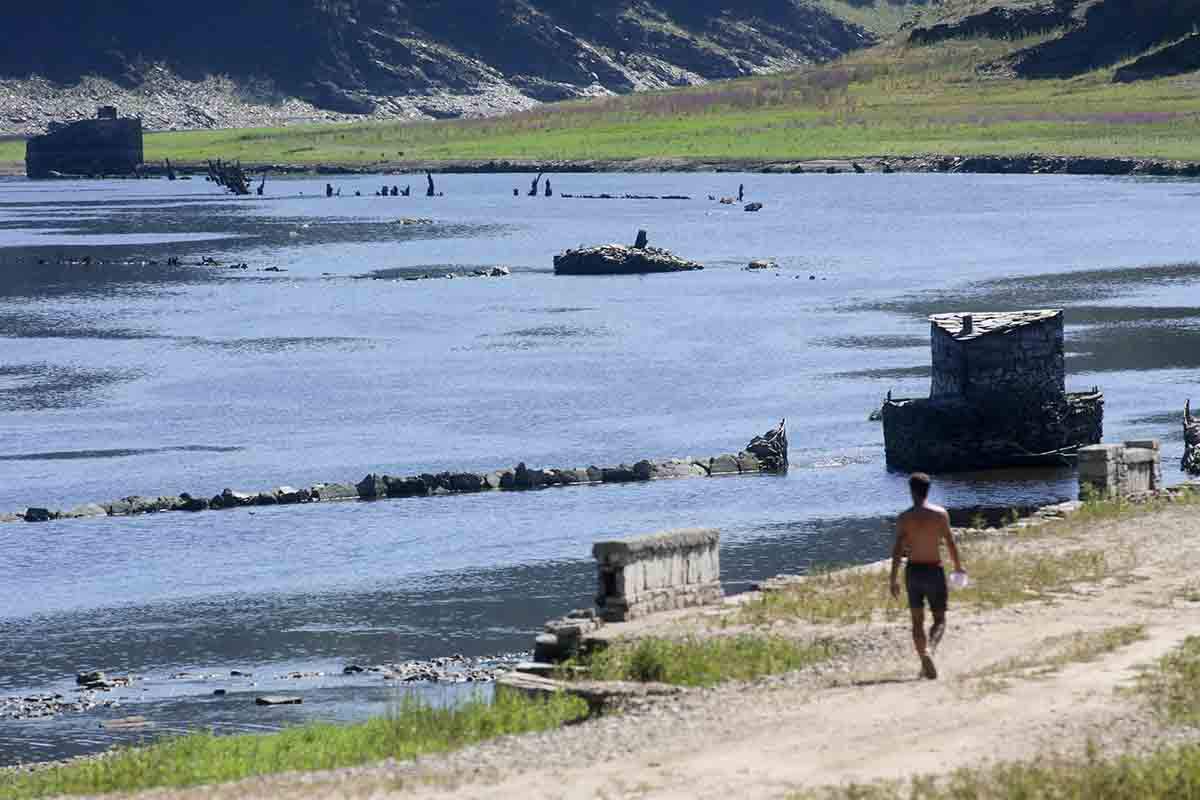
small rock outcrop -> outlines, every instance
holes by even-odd
[[[636,244],[632,247],[614,244],[568,250],[554,257],[554,270],[557,275],[598,275],[658,273],[703,270],[703,265],[678,257],[666,250],[649,246],[645,231],[639,231]]]

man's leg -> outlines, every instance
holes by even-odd
[[[927,653],[927,641],[924,626],[924,608],[910,608],[912,621],[912,636],[917,655],[921,656]]]
[[[946,610],[935,610],[932,612],[933,620],[933,624],[930,630],[929,638],[931,654],[936,652],[944,634],[946,622]]]
[[[912,634],[915,647],[921,662],[921,677],[932,680],[937,678],[937,670],[928,649],[928,644],[924,628],[924,608],[911,608],[912,620]]]

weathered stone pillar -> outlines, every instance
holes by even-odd
[[[1139,440],[1120,444],[1102,444],[1081,448],[1078,455],[1078,466],[1080,493],[1082,498],[1088,485],[1096,496],[1117,498],[1157,491],[1162,488],[1161,451],[1158,440]]]
[[[603,620],[613,622],[628,621],[651,613],[718,602],[724,594],[720,584],[719,531],[709,529],[686,529],[664,532],[625,540],[598,542],[593,546],[593,554],[598,563],[599,589],[596,603]]]

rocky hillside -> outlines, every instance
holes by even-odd
[[[1050,31],[1059,31],[1046,41],[1017,51],[1000,66],[1026,79],[1069,77],[1131,61],[1114,71],[1114,81],[1130,81],[1176,74],[1200,69],[1200,39],[1195,32],[1200,20],[1200,0],[996,0],[969,4],[949,3],[929,10],[921,24],[912,30],[909,40],[921,45],[952,38],[986,37],[1013,38]]]
[[[94,103],[114,102],[126,113],[141,113],[152,128],[212,127],[285,122],[297,118],[407,117],[420,118],[486,115],[525,108],[546,101],[668,87],[781,70],[829,59],[872,43],[875,35],[837,14],[839,6],[860,15],[878,3],[895,7],[925,0],[451,0],[211,0],[198,5],[131,0],[46,0],[5,9],[6,43],[0,51],[0,134],[40,131],[50,119],[92,114]]]

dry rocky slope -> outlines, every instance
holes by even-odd
[[[1200,38],[1194,32],[1200,17],[1200,0],[994,0],[990,2],[944,6],[941,14],[915,27],[909,37],[915,44],[928,44],[952,38],[990,37],[1011,38],[1060,29],[1060,33],[1044,42],[1020,50],[990,69],[1001,68],[1023,78],[1066,78],[1133,59],[1133,63],[1117,69],[1114,80],[1128,81],[1172,75],[1200,68]]]
[[[540,102],[685,85],[781,70],[830,59],[875,42],[873,35],[810,0],[406,0],[259,0],[212,0],[201,7],[127,1],[99,4],[76,0],[51,0],[5,10],[5,27],[12,32],[0,54],[0,135],[39,133],[49,120],[91,115],[97,102],[113,102],[128,114],[141,114],[151,129],[224,127],[275,124],[301,119],[426,118],[491,115],[528,108]],[[915,0],[859,0],[854,4],[907,4]]]

